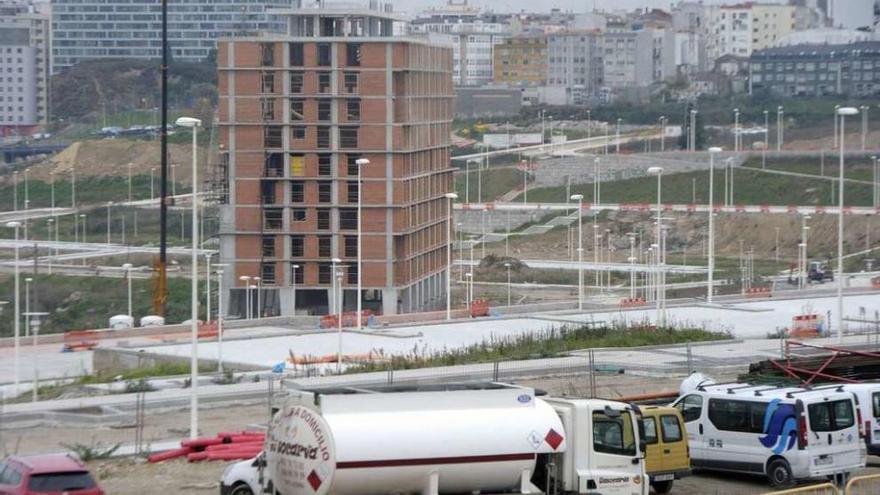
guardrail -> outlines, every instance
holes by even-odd
[[[865,475],[854,477],[847,483],[844,491],[844,495],[872,495],[880,493],[880,475]]]

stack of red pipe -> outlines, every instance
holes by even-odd
[[[265,433],[254,431],[240,431],[238,432],[221,432],[215,437],[205,437],[181,441],[181,448],[153,454],[148,458],[149,462],[154,463],[185,456],[191,462],[206,460],[239,460],[253,458],[262,450],[265,439]]]

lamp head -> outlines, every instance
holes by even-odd
[[[180,117],[175,122],[177,126],[190,128],[199,127],[202,125],[202,121],[199,119],[191,117]]]
[[[571,195],[570,199],[574,201],[582,201],[584,196],[581,194],[574,194],[572,195]]]

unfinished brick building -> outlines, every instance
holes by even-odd
[[[362,308],[390,314],[440,308],[445,304],[448,214],[446,194],[453,189],[449,154],[453,99],[451,49],[418,39],[393,36],[393,25],[400,21],[389,11],[374,9],[338,9],[321,4],[316,7],[277,11],[287,18],[288,34],[223,39],[218,47],[221,162],[227,189],[221,215],[221,262],[228,265],[225,275],[228,314],[245,316],[250,305],[254,315],[326,314],[336,303],[334,287],[341,273],[344,310],[356,309],[358,195],[361,195]],[[259,298],[256,290],[246,291],[248,285],[262,286]],[[361,165],[362,182],[358,184],[358,159]],[[334,273],[333,258],[341,260]]]

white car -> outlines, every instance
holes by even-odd
[[[251,459],[231,464],[225,469],[220,481],[220,495],[258,495],[261,493],[260,474],[259,466],[261,462],[265,462],[265,456],[261,452],[259,455]]]

